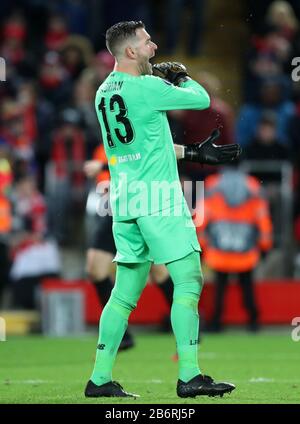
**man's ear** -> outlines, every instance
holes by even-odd
[[[125,52],[127,57],[131,59],[135,59],[136,57],[136,53],[134,48],[130,46],[129,46],[125,48]]]

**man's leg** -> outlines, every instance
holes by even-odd
[[[101,303],[104,308],[110,297],[113,287],[114,287],[112,279],[112,263],[113,257],[112,253],[102,250],[95,249],[91,248],[92,249],[88,249],[87,258],[87,272],[96,290],[100,304]],[[134,341],[132,336],[128,330],[126,331],[120,345],[119,350],[125,350],[130,348],[134,346]]]
[[[203,283],[203,279],[200,264],[200,259],[199,252],[194,252],[179,260],[166,264],[174,284],[174,295],[171,313],[171,321],[176,340],[179,363],[179,379],[185,383],[200,373],[197,354],[198,350],[198,336],[199,326],[198,303]]]
[[[87,272],[97,292],[98,298],[103,307],[105,306],[109,299],[114,285],[113,283],[115,275],[114,266],[112,262],[116,252],[115,242],[114,241],[112,231],[112,220],[110,216],[103,217],[97,217],[96,225],[92,241],[91,246],[88,250],[87,257]],[[119,350],[124,350],[134,346],[134,341],[132,336],[127,329],[120,345]]]
[[[172,325],[176,340],[179,360],[179,377],[177,385],[177,395],[180,397],[194,397],[199,395],[216,396],[223,396],[224,393],[229,393],[236,388],[233,384],[224,382],[215,382],[211,377],[201,374],[198,363],[198,330],[199,326],[198,307],[198,303],[203,283],[203,279],[201,270],[199,252],[193,252],[181,259],[167,264],[168,269],[174,283],[174,296],[171,314]]]
[[[208,330],[213,331],[221,331],[222,329],[222,325],[221,321],[224,303],[224,301],[225,291],[228,283],[229,273],[217,272],[215,274],[216,281],[215,284],[215,305],[214,314],[211,323],[208,328]]]
[[[108,215],[103,217],[98,217],[94,222],[93,234],[91,239],[89,240],[90,244],[87,254],[87,261],[86,270],[97,292],[99,300],[103,307],[104,307],[109,299],[113,287],[112,272],[112,263],[116,250],[116,249],[112,233],[112,218]]]
[[[111,277],[111,270],[113,257],[112,253],[92,248],[88,249],[87,256],[87,272],[97,292],[98,297],[99,301],[102,305],[104,307],[108,301],[113,287],[113,283]]]
[[[99,335],[95,365],[91,378],[91,380],[95,385],[99,386],[112,381],[112,370],[118,348],[128,324],[128,319],[130,314],[134,309],[145,286],[150,268],[150,262],[132,264],[118,263],[116,277],[116,282],[112,294],[101,315],[99,326]]]
[[[253,273],[251,269],[250,271],[241,273],[239,275],[239,281],[242,289],[243,297],[243,301],[249,315],[249,331],[255,331],[259,330],[259,326],[257,321],[258,317],[258,313],[255,298],[254,288],[253,281]]]

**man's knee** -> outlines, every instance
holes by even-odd
[[[119,309],[123,310],[125,315],[129,316],[134,309],[135,309],[137,305],[137,301],[126,296],[118,291],[116,287],[112,290],[112,292],[111,297],[109,302],[113,305],[113,304],[117,305]]]
[[[89,279],[93,282],[100,282],[106,279],[107,278],[111,278],[111,274],[105,270],[100,270],[96,269],[89,273],[88,274]],[[113,282],[113,279],[112,280]]]
[[[174,292],[182,292],[187,291],[199,297],[201,293],[203,286],[203,276],[200,263],[199,252],[195,252],[185,258],[178,260],[176,264],[168,264],[168,269],[172,277],[174,284]]]
[[[193,297],[197,297],[199,301],[203,285],[202,280],[199,276],[199,279],[189,280],[183,281],[182,283],[174,285],[174,297],[178,296],[176,295],[189,294],[193,296]]]
[[[93,263],[87,263],[86,270],[88,276],[90,280],[95,281],[101,281],[109,277],[109,270]]]
[[[134,263],[130,264],[122,263],[117,263],[116,283],[112,292],[111,298],[112,306],[115,305],[116,309],[123,312],[124,316],[128,316],[137,307],[137,303],[146,284],[147,279],[151,263],[147,262],[145,263]]]

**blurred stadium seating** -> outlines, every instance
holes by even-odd
[[[94,108],[94,97],[96,89],[113,67],[112,57],[105,51],[104,31],[113,19],[114,13],[108,3],[104,12],[96,2],[14,0],[3,2],[0,13],[0,56],[6,60],[6,80],[0,82],[0,295],[0,315],[7,317],[8,332],[29,331],[37,328],[39,304],[38,290],[61,290],[78,288],[84,293],[87,324],[97,324],[100,308],[92,286],[85,282],[84,261],[87,235],[85,208],[90,185],[83,173],[83,162],[91,158],[96,147],[102,141]],[[188,143],[204,137],[216,126],[223,131],[222,143],[235,142],[242,133],[244,153],[241,167],[259,177],[263,188],[270,201],[274,228],[274,248],[260,263],[256,271],[256,291],[263,324],[289,324],[293,316],[299,315],[300,259],[300,150],[299,135],[300,109],[299,84],[291,80],[291,57],[300,56],[299,6],[296,1],[291,2],[295,15],[287,17],[284,26],[280,24],[268,7],[271,2],[243,2],[211,0],[199,9],[199,37],[192,46],[186,42],[194,11],[188,7],[180,11],[182,32],[174,46],[166,42],[165,25],[172,27],[164,7],[157,7],[157,2],[133,2],[131,17],[144,19],[153,38],[159,45],[156,61],[175,60],[185,62],[194,78],[206,84],[213,100],[211,109],[197,114],[169,114],[175,143]],[[131,323],[158,324],[168,308],[155,285],[148,285],[137,309],[132,315]],[[32,246],[52,245],[40,265],[54,264],[50,270],[44,265],[36,272],[29,262],[16,275],[12,271]],[[224,322],[237,325],[246,322],[234,284],[227,295]],[[258,128],[264,113],[271,111],[276,114],[275,137],[259,137]],[[206,284],[199,310],[206,320],[211,317],[214,285]],[[212,172],[211,168],[182,168],[181,172],[192,181],[203,179]],[[261,94],[262,86],[274,84],[274,80],[284,89],[278,98]],[[253,157],[249,153],[254,142],[265,152],[263,157]],[[279,144],[285,152],[285,157],[275,157]],[[11,314],[17,309],[34,311],[30,312]],[[213,281],[213,274],[207,269],[208,280]],[[21,288],[28,287],[27,293],[20,296]],[[116,2],[123,12],[122,2]],[[47,277],[55,278],[46,282]]]

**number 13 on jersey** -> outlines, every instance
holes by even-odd
[[[121,143],[125,144],[129,144],[133,142],[135,136],[133,127],[131,121],[128,119],[127,114],[128,110],[125,103],[123,98],[119,94],[114,94],[110,99],[102,97],[98,109],[102,114],[104,124],[107,135],[107,140],[108,146],[112,148],[117,146],[116,145],[113,139],[114,134]],[[113,114],[116,124],[121,124],[124,128],[118,127],[114,127],[112,131],[107,119],[107,109],[109,103],[109,113]]]

